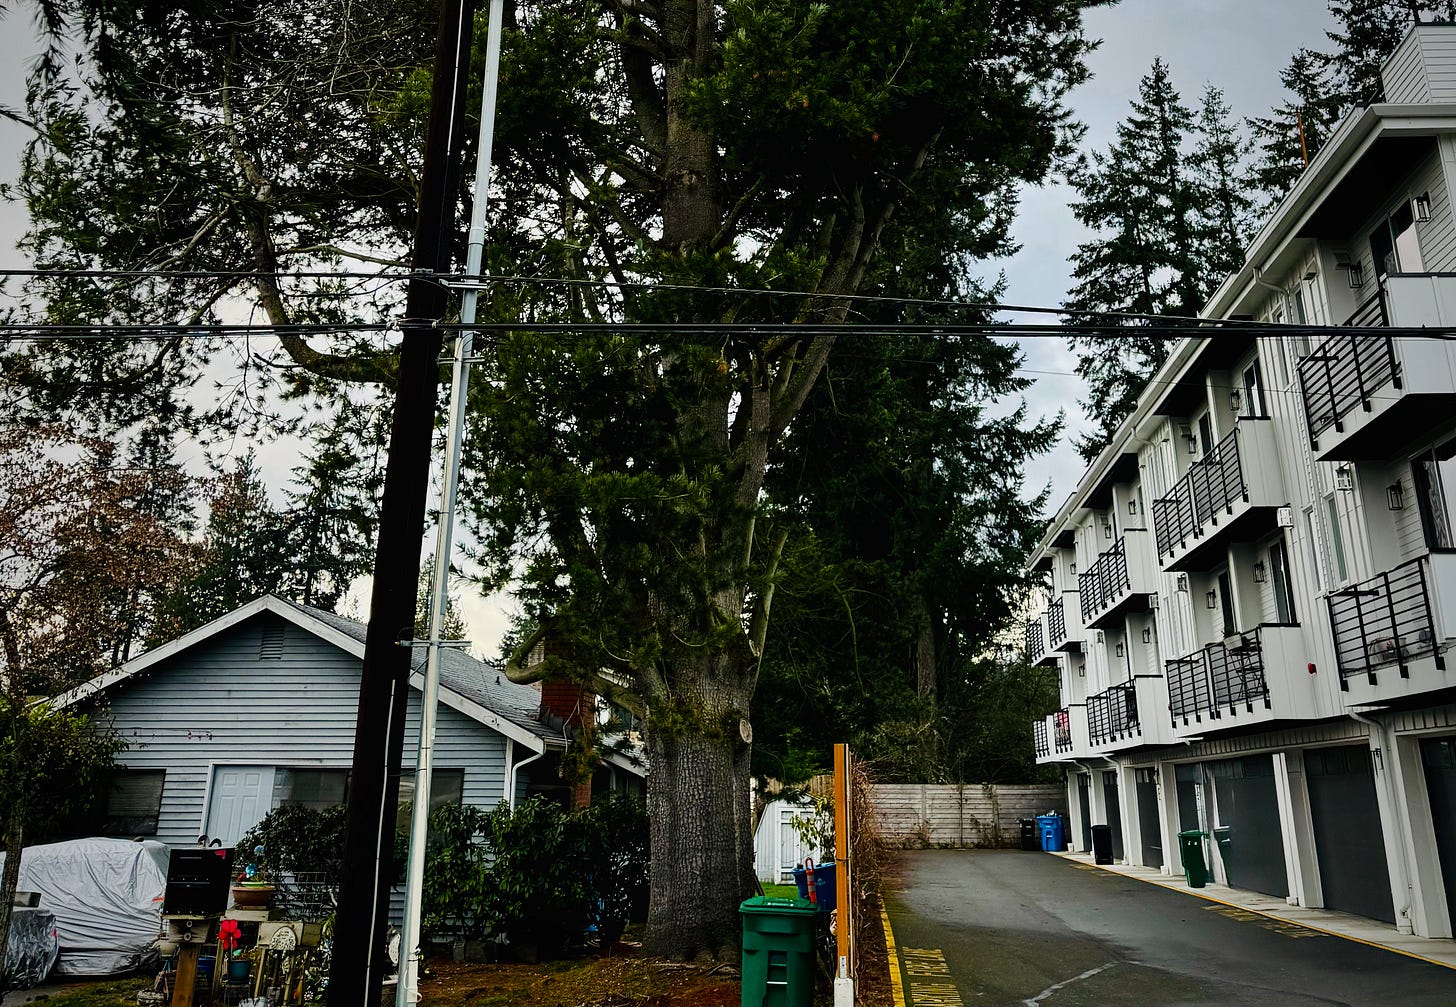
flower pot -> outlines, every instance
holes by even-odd
[[[263,908],[267,907],[273,896],[275,889],[273,885],[267,884],[246,883],[234,885],[231,890],[235,908]]]
[[[247,959],[235,958],[227,962],[227,978],[229,982],[240,983],[247,980],[250,970],[250,963]]]

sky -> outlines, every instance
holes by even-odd
[[[1326,46],[1324,31],[1332,25],[1324,0],[1122,0],[1116,7],[1092,9],[1085,17],[1089,36],[1104,40],[1088,62],[1093,78],[1073,92],[1068,101],[1087,128],[1086,148],[1105,149],[1155,57],[1162,57],[1186,103],[1195,104],[1206,83],[1221,88],[1236,117],[1260,115],[1282,99],[1277,75],[1296,48]],[[1008,285],[1004,303],[1056,307],[1068,289],[1068,257],[1088,235],[1067,207],[1071,192],[1060,184],[1025,189],[1013,234],[1021,249],[1010,258],[982,264],[987,277],[1004,270]],[[1029,464],[1025,482],[1031,493],[1050,486],[1049,510],[1054,510],[1074,488],[1084,469],[1069,439],[1086,428],[1078,406],[1085,389],[1072,372],[1076,361],[1059,339],[1026,340],[1024,369],[1036,382],[1025,395],[1034,416],[1066,415],[1067,435],[1055,451]],[[25,70],[41,47],[31,27],[30,3],[11,2],[0,26],[0,103],[13,108],[23,104]],[[462,591],[460,597],[476,653],[494,655],[507,623],[501,603]],[[13,247],[24,229],[25,215],[17,206],[0,203],[0,268],[24,268],[26,263]],[[15,179],[27,130],[0,119],[0,182]],[[292,443],[264,447],[259,454],[265,473],[280,487],[296,459]]]

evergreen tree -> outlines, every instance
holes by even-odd
[[[1410,0],[1334,0],[1328,7],[1339,27],[1326,33],[1335,46],[1333,54],[1325,57],[1338,90],[1343,114],[1351,109],[1386,100],[1379,70],[1414,24],[1435,21],[1449,21],[1456,17],[1456,2],[1427,3]]]
[[[1282,199],[1335,130],[1348,108],[1338,89],[1328,58],[1310,49],[1300,49],[1280,74],[1280,81],[1290,96],[1267,116],[1250,118],[1248,122],[1252,142],[1257,152],[1247,177],[1249,187],[1264,196],[1263,211],[1269,211]]]
[[[1189,160],[1192,177],[1199,191],[1199,275],[1202,279],[1206,298],[1223,280],[1241,268],[1252,225],[1254,201],[1245,184],[1243,158],[1244,144],[1231,119],[1231,111],[1221,90],[1210,85],[1205,88],[1196,123],[1196,144]]]
[[[1200,310],[1209,288],[1205,265],[1205,196],[1185,163],[1184,150],[1194,119],[1174,88],[1166,65],[1158,58],[1139,84],[1139,92],[1109,149],[1083,158],[1070,178],[1079,198],[1071,205],[1076,218],[1094,232],[1093,238],[1079,246],[1071,259],[1075,284],[1062,307],[1076,311],[1068,317],[1071,323],[1099,322],[1097,313],[1190,317]],[[1147,378],[1163,363],[1171,343],[1166,337],[1142,332],[1147,320],[1108,318],[1109,334],[1074,336],[1070,342],[1078,352],[1077,370],[1090,387],[1083,409],[1098,427],[1076,445],[1086,459],[1094,458],[1132,409]]]

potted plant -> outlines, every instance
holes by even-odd
[[[275,892],[275,886],[268,881],[263,845],[255,845],[252,850],[252,856],[238,874],[232,886],[233,903],[236,908],[267,908]]]

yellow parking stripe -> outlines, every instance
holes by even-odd
[[[906,1007],[902,978],[896,944],[889,917],[882,898],[881,903],[881,914],[887,952],[888,966],[894,1007]]]

